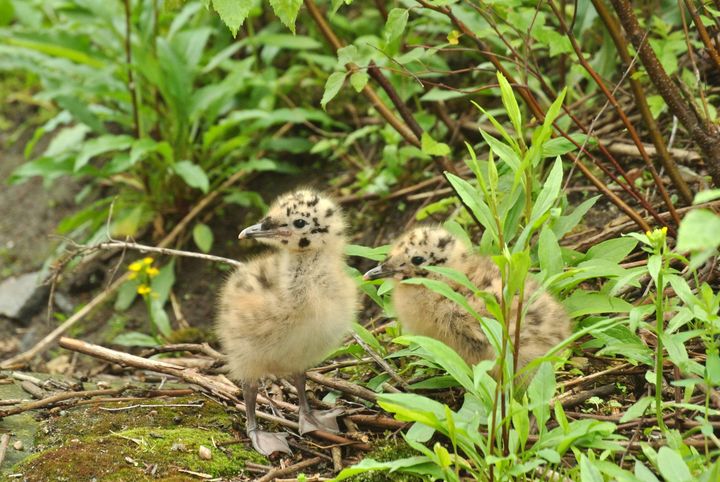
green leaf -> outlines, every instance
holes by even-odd
[[[621,298],[611,296],[601,293],[576,290],[571,296],[564,300],[564,304],[571,318],[574,318],[589,314],[612,313],[628,313],[634,306]]]
[[[130,147],[135,139],[130,136],[124,135],[105,135],[89,140],[85,142],[75,160],[74,169],[76,172],[86,165],[90,159],[96,156],[107,152],[126,149]]]
[[[678,240],[676,248],[677,252],[698,251],[717,248],[720,244],[720,217],[711,211],[706,209],[696,209],[686,214],[681,222],[678,232]]]
[[[414,473],[437,480],[442,478],[442,470],[431,462],[427,456],[414,456],[385,462],[380,462],[370,458],[364,458],[358,463],[341,471],[333,480],[338,481],[344,480],[359,474],[373,471],[396,472],[403,472]]]
[[[538,256],[541,270],[543,271],[545,279],[563,271],[563,263],[561,250],[558,242],[552,230],[547,225],[543,225],[538,240]]]
[[[174,260],[160,268],[159,274],[152,280],[151,285],[152,291],[156,296],[155,300],[159,301],[163,305],[167,301],[171,289],[175,281],[174,266]]]
[[[163,307],[163,303],[158,299],[152,299],[150,306],[150,314],[152,322],[162,335],[167,338],[172,334],[172,328],[170,324],[169,318]]]
[[[537,419],[538,426],[544,427],[550,416],[550,401],[554,394],[556,386],[556,381],[552,365],[548,362],[543,362],[535,374],[528,387],[527,393],[530,400],[533,413]]]
[[[383,261],[389,252],[390,246],[388,245],[378,247],[374,248],[370,248],[358,245],[351,245],[346,245],[345,254],[349,256],[357,256],[377,261]]]
[[[155,338],[146,334],[138,332],[130,332],[126,333],[121,333],[113,339],[113,343],[118,345],[127,346],[152,347],[157,346],[161,343]]]
[[[194,226],[192,234],[194,242],[202,252],[207,253],[211,250],[213,243],[214,239],[212,231],[208,225],[201,223],[199,223]]]
[[[191,187],[200,189],[203,193],[207,193],[209,189],[209,180],[204,170],[199,166],[187,160],[178,162],[172,166],[173,171],[178,175]]]
[[[600,259],[614,263],[620,263],[636,246],[638,242],[636,239],[629,237],[622,237],[608,240],[595,245],[588,249],[585,259],[587,260],[594,259]]]
[[[427,132],[423,132],[421,138],[421,148],[422,152],[429,155],[438,156],[446,156],[450,153],[450,149],[448,145],[434,140]]]
[[[625,423],[634,420],[643,416],[647,410],[649,406],[653,403],[654,399],[651,397],[642,397],[636,402],[627,409],[619,421],[619,423]]]
[[[388,13],[388,18],[384,30],[384,36],[386,43],[389,43],[401,36],[405,29],[409,15],[408,9],[394,8]]]
[[[357,71],[352,74],[350,78],[350,82],[356,92],[361,92],[367,84],[369,79],[369,75],[364,71]]]
[[[459,177],[450,173],[446,173],[446,178],[456,191],[461,200],[468,209],[470,209],[475,216],[487,231],[492,235],[494,240],[498,243],[498,229],[495,223],[494,218],[490,209],[478,192],[479,191],[466,181]]]
[[[321,100],[321,105],[324,111],[328,103],[336,96],[343,84],[345,80],[346,74],[345,72],[335,72],[329,76],[326,82],[323,96]]]
[[[513,126],[519,138],[522,136],[522,123],[520,110],[511,86],[502,73],[498,70],[497,77],[500,88],[502,102]]]
[[[640,461],[636,460],[635,462],[634,473],[637,478],[642,482],[660,482],[653,472],[649,469]]]
[[[530,224],[534,224],[550,209],[557,199],[559,194],[563,175],[561,158],[557,157],[552,169],[545,181],[541,190],[532,208]]]
[[[268,0],[275,13],[284,25],[288,27],[293,33],[296,33],[295,28],[295,22],[299,11],[302,4],[302,0]],[[247,2],[251,4],[253,2]]]
[[[708,189],[710,190],[705,190],[698,193],[694,196],[693,204],[699,204],[711,201],[720,198],[720,189]]]
[[[604,482],[604,479],[601,473],[584,454],[580,454],[580,478],[581,482]]]
[[[394,339],[394,342],[405,345],[412,343],[419,345],[429,356],[428,358],[435,363],[443,367],[447,373],[460,383],[467,391],[474,391],[474,385],[472,379],[472,370],[462,358],[452,349],[440,341],[433,338],[422,336],[402,336]]]
[[[114,305],[114,309],[121,312],[126,310],[130,307],[137,296],[137,291],[138,283],[134,280],[129,280],[122,284],[118,290],[116,300]]]
[[[241,25],[242,25],[254,3],[253,0],[212,0],[213,7],[221,19],[230,30],[233,36],[237,36],[238,31]]]
[[[666,481],[679,482],[691,482],[695,480],[683,458],[678,452],[666,446],[663,446],[659,448],[657,462],[659,473],[664,477]]]
[[[511,168],[516,173],[520,167],[520,160],[518,155],[512,147],[504,143],[482,130],[480,130],[481,135],[495,154]]]

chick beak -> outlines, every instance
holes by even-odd
[[[263,229],[263,223],[257,223],[259,224],[252,225],[242,230],[239,234],[238,239],[262,238],[263,237],[274,237],[274,230]]]
[[[379,264],[379,265],[371,269],[364,274],[363,277],[364,280],[373,280],[388,277],[394,274],[397,271],[383,264]]]

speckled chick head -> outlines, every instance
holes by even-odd
[[[393,277],[397,279],[405,279],[413,277],[425,277],[429,272],[423,268],[427,266],[439,266],[448,265],[457,258],[463,255],[465,249],[461,242],[442,227],[424,226],[415,228],[405,234],[394,243],[387,257],[382,263],[365,274],[365,279],[374,279],[388,277]]]
[[[240,233],[239,239],[254,238],[265,243],[293,251],[308,251],[344,245],[345,240],[345,233],[346,225],[341,211],[337,205],[327,197],[315,191],[308,189],[301,189],[281,196],[273,202],[264,218],[259,223],[245,229]]]

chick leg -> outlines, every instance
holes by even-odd
[[[339,409],[325,410],[311,410],[306,395],[306,377],[304,372],[293,377],[293,382],[297,392],[299,403],[299,431],[301,435],[310,432],[318,430],[322,430],[335,433],[339,432],[338,424],[336,419],[343,411]]]
[[[258,430],[256,418],[256,399],[258,387],[257,382],[244,382],[242,387],[247,419],[246,424],[246,432],[252,443],[255,450],[263,455],[268,456],[275,452],[283,452],[291,455],[290,448],[286,440],[287,434],[283,433],[272,433]]]

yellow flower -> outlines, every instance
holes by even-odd
[[[661,232],[665,235],[667,234],[667,230],[668,230],[667,226],[663,226],[661,229]]]
[[[138,274],[137,272],[132,272],[128,275],[128,279],[133,280],[137,278]]]
[[[459,43],[459,39],[460,33],[456,30],[452,30],[447,36],[448,43],[452,45],[458,45]]]
[[[149,294],[152,290],[150,286],[143,284],[141,284],[137,289],[137,293],[144,296],[145,295]]]
[[[141,261],[146,265],[150,265],[153,263],[154,259],[151,257],[146,257]]]
[[[137,261],[132,263],[131,263],[128,268],[130,271],[134,272],[138,272],[142,269],[143,265],[139,262]]]
[[[159,270],[157,268],[153,267],[150,267],[146,269],[146,273],[151,279],[159,274]]]
[[[645,232],[646,236],[649,237],[652,235],[651,231],[649,230]]]

